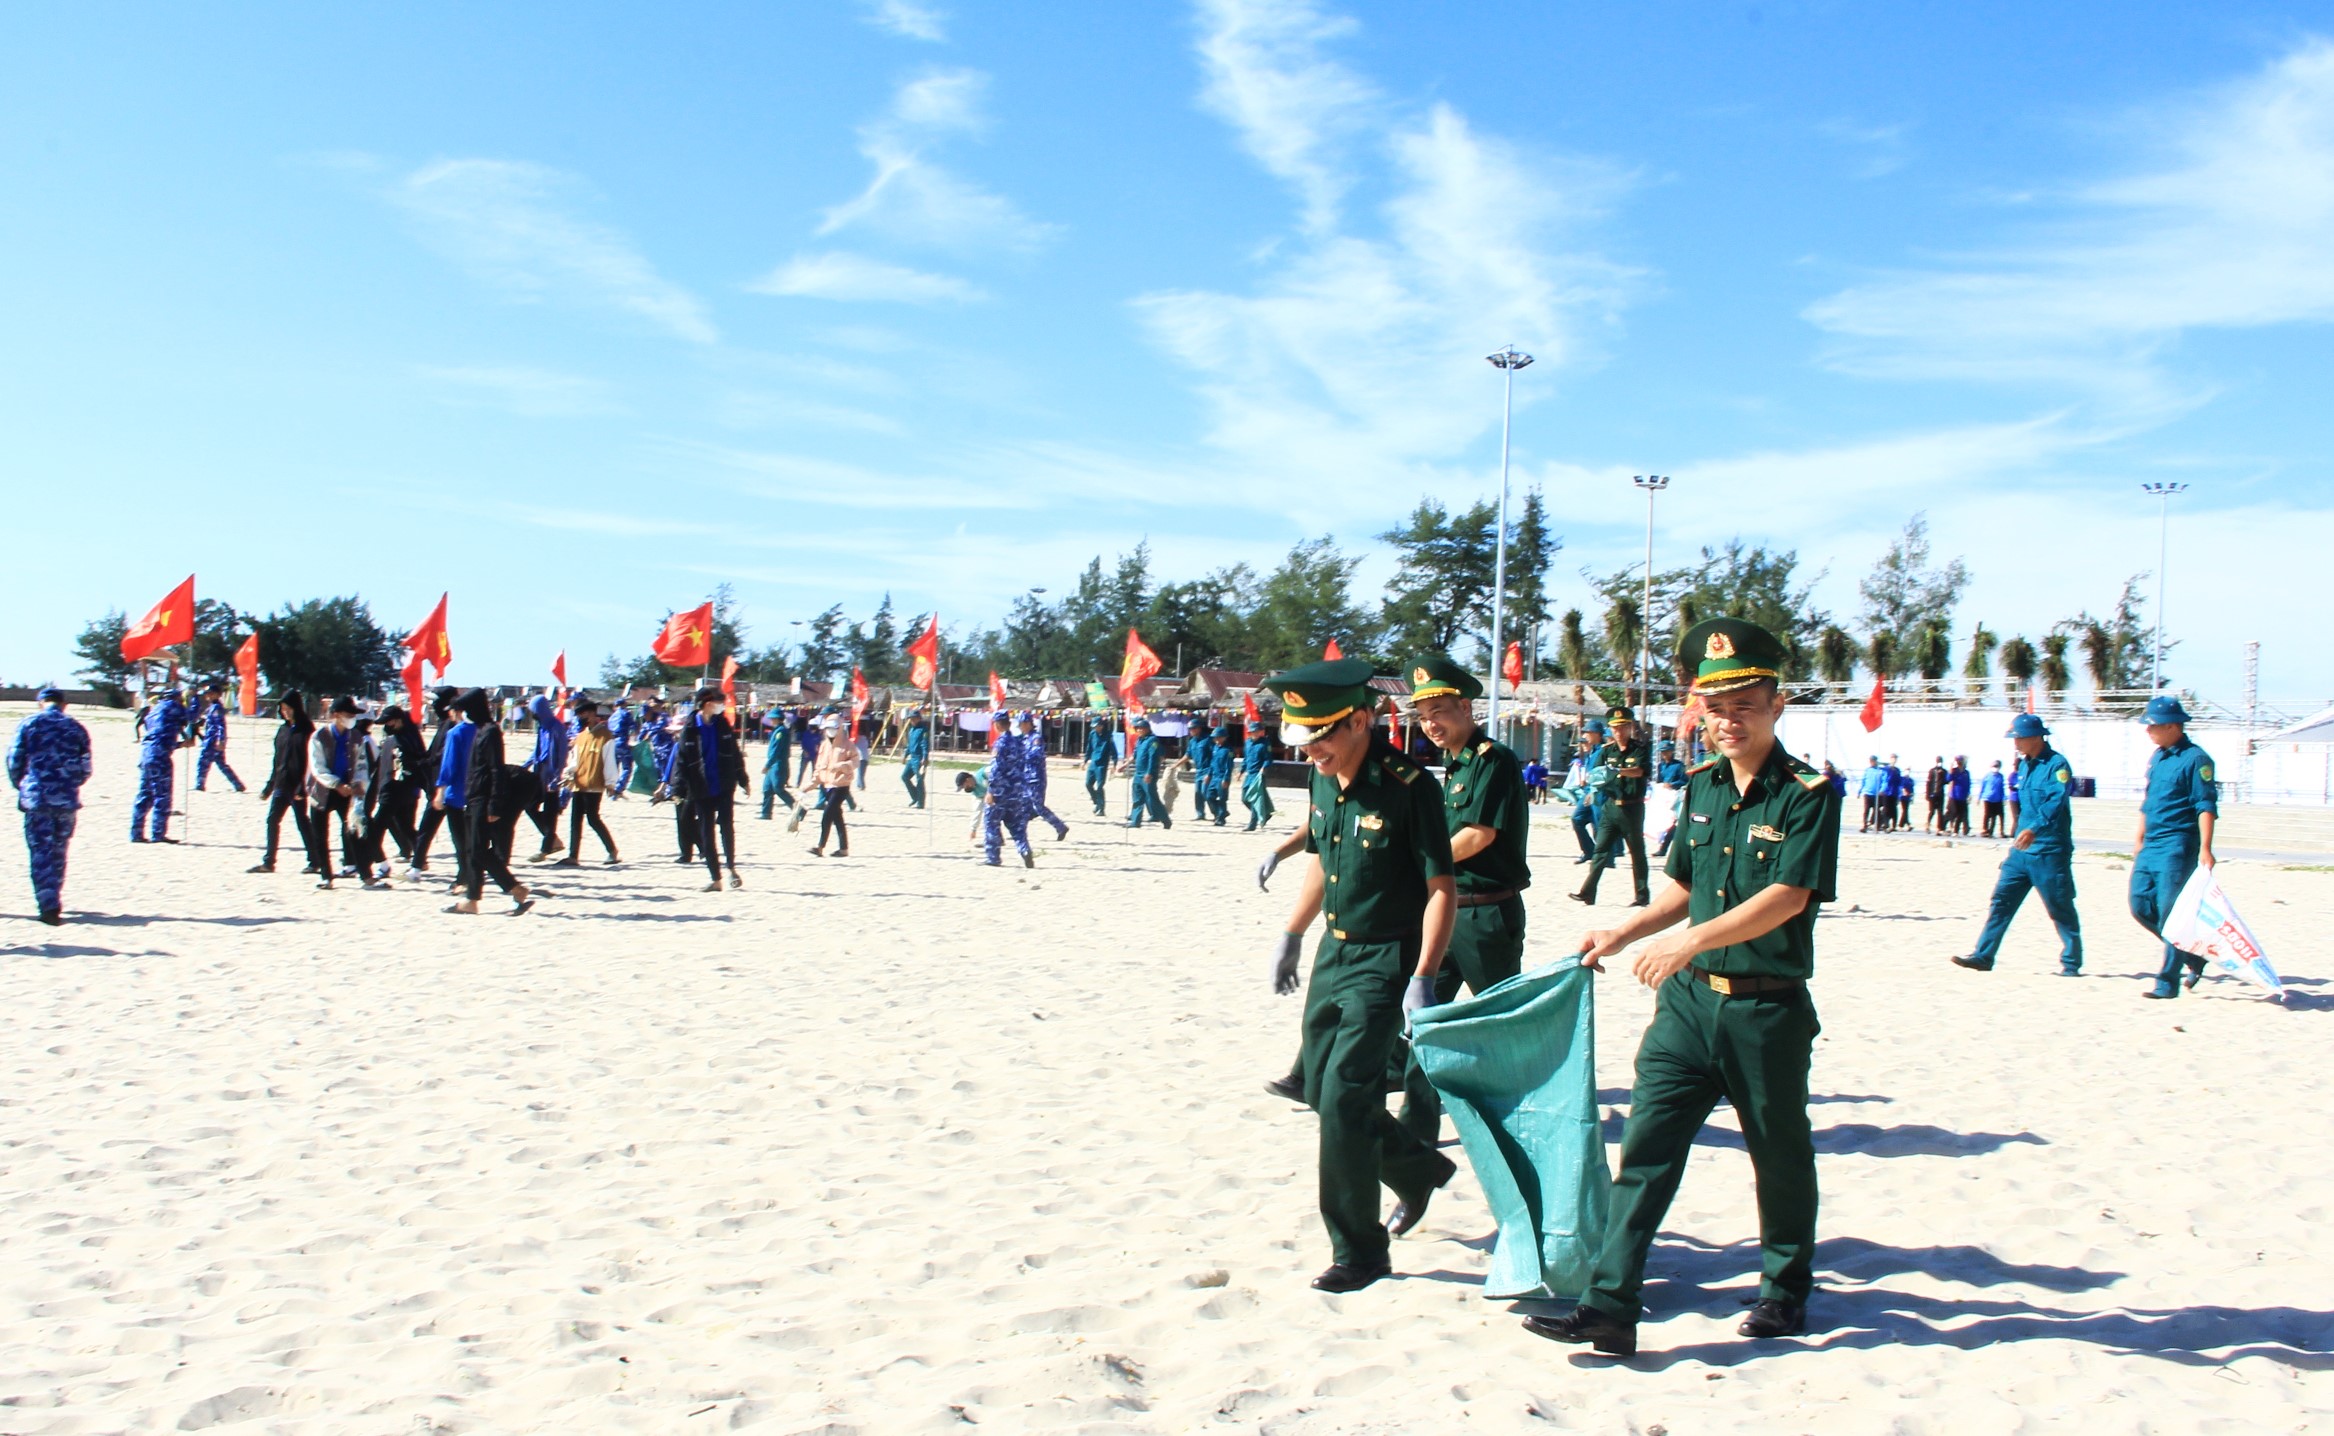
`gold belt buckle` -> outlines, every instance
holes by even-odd
[[[1708,985],[1719,994],[1726,996],[1733,996],[1733,983],[1728,977],[1716,974],[1705,973],[1704,977]]]

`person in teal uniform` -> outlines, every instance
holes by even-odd
[[[926,806],[926,772],[929,762],[931,736],[921,708],[913,708],[906,714],[902,751],[902,782],[909,795],[912,807],[920,809]],[[773,732],[782,731],[784,724],[779,724]]]
[[[1273,759],[1271,745],[1261,723],[1247,727],[1245,746],[1241,756],[1243,802],[1249,813],[1249,821],[1244,831],[1255,831],[1270,823],[1275,811],[1266,780]]]
[[[1163,829],[1172,828],[1172,819],[1160,797],[1158,784],[1162,759],[1161,747],[1147,718],[1137,716],[1130,720],[1129,735],[1135,748],[1126,765],[1131,772],[1133,780],[1132,812],[1126,826],[1140,829],[1146,816],[1154,817]]]
[[[2212,844],[2217,820],[2217,786],[2213,757],[2185,735],[2188,716],[2177,698],[2162,694],[2150,699],[2141,718],[2156,749],[2149,761],[2146,790],[2135,840],[2129,896],[2130,910],[2139,924],[2158,936],[2173,905],[2196,868],[2215,866]],[[2162,965],[2146,997],[2159,1000],[2176,998],[2182,989],[2182,969],[2187,968],[2185,986],[2192,989],[2201,978],[2205,959],[2165,944]]]
[[[1085,751],[1085,787],[1096,817],[1106,816],[1106,795],[1111,772],[1118,759],[1111,727],[1105,714],[1090,715]]]
[[[1991,971],[2004,935],[2029,890],[2038,894],[2061,937],[2061,976],[2080,976],[2082,943],[2074,877],[2070,800],[2074,781],[2070,762],[2048,745],[2048,729],[2037,715],[2020,713],[2007,732],[2018,750],[2021,800],[2011,812],[2012,845],[1999,870],[1986,921],[1972,955],[1952,957],[1954,964],[1977,971]]]

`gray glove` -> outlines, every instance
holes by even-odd
[[[1277,847],[1268,853],[1259,866],[1257,876],[1260,891],[1267,890],[1269,880],[1276,870],[1281,860]]]
[[[1408,984],[1401,1002],[1406,1026],[1413,1015],[1420,1010],[1437,1004],[1435,978],[1414,975]]]
[[[1298,972],[1302,943],[1302,934],[1287,933],[1282,935],[1279,949],[1274,958],[1271,975],[1272,987],[1276,995],[1290,995],[1298,989]]]

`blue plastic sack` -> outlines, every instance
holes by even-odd
[[[1473,997],[1421,1010],[1413,1018],[1412,1049],[1422,1071],[1442,1099],[1497,1224],[1497,1236],[1483,1290],[1486,1298],[1577,1298],[1587,1287],[1604,1237],[1610,1181],[1601,1129],[1594,1069],[1593,977],[1574,958],[1528,971]]]

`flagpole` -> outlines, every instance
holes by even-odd
[[[933,851],[936,840],[936,796],[931,792],[933,776],[936,772],[937,746],[936,734],[939,703],[938,686],[940,669],[935,614],[934,618],[935,636],[934,652],[929,664],[927,693],[930,701],[927,711],[927,739],[926,768],[923,777],[925,806],[927,813],[927,852]]]

